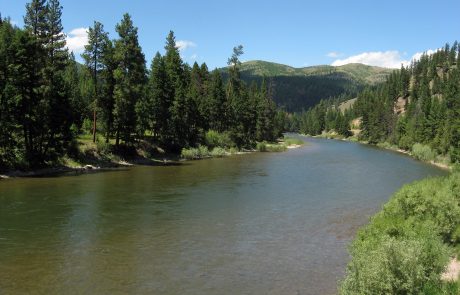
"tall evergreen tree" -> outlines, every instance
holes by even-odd
[[[44,157],[50,157],[55,158],[64,153],[67,146],[72,141],[72,133],[69,131],[72,123],[72,116],[70,108],[70,93],[66,86],[64,79],[65,72],[68,64],[68,51],[66,47],[66,42],[61,19],[62,15],[62,7],[59,0],[49,0],[47,5],[46,24],[46,38],[44,43],[46,54],[46,62],[44,70],[45,79],[44,96],[46,102],[47,110],[45,117],[46,131],[40,135],[43,140],[41,144]]]
[[[208,99],[210,104],[209,119],[211,129],[218,130],[216,131],[222,132],[228,129],[229,125],[228,119],[230,112],[229,106],[225,92],[223,80],[220,71],[216,69],[212,72],[209,84]]]
[[[196,113],[196,104],[187,92],[187,72],[179,53],[179,52],[175,39],[174,32],[170,31],[166,40],[165,51],[166,49],[165,60],[166,70],[168,75],[168,79],[171,86],[171,90],[169,100],[173,101],[171,110],[173,134],[171,144],[172,149],[179,150],[183,147],[194,145],[197,138],[197,129],[195,117]]]
[[[30,3],[26,4],[26,14],[24,20],[25,28],[31,32],[35,36],[40,40],[46,38],[48,27],[47,22],[47,18],[48,8],[46,4],[46,0],[32,0]]]
[[[116,132],[116,145],[119,145],[120,138],[130,144],[133,140],[132,136],[136,129],[136,113],[135,109],[136,103],[144,98],[144,87],[146,80],[145,58],[138,41],[138,29],[134,27],[130,14],[125,14],[121,22],[116,26],[116,30],[120,38],[115,41],[115,58],[117,63],[117,67],[114,74],[116,83],[114,91],[115,104],[114,107],[114,116]]]
[[[172,131],[171,113],[173,101],[173,97],[171,94],[171,87],[167,72],[164,58],[157,52],[151,64],[151,69],[149,75],[147,97],[149,98],[148,117],[148,124],[151,129],[154,136],[164,147],[171,141]]]
[[[103,25],[99,22],[95,21],[93,27],[88,28],[88,43],[85,47],[85,51],[83,55],[82,55],[88,68],[89,69],[93,79],[94,89],[93,124],[93,142],[97,141],[96,140],[97,120],[97,111],[100,91],[101,85],[99,77],[99,73],[104,69],[104,65],[103,61],[104,59],[103,55],[107,46],[108,38],[108,34],[104,30]]]
[[[116,82],[115,75],[115,71],[117,67],[117,62],[115,58],[115,49],[112,41],[108,39],[104,41],[103,53],[101,54],[103,69],[100,75],[103,81],[101,90],[102,94],[99,100],[99,105],[101,109],[105,127],[106,139],[106,143],[109,143],[109,140],[112,134],[114,122],[115,89]]]

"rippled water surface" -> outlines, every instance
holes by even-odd
[[[180,166],[162,167],[141,166],[127,170],[69,177],[6,180],[0,182],[0,294],[28,293],[35,294],[310,294],[336,294],[337,282],[343,276],[348,257],[346,250],[358,227],[364,224],[401,185],[424,177],[446,174],[436,168],[395,153],[353,143],[305,138],[311,144],[283,153],[260,153],[184,163]]]

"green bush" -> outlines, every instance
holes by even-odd
[[[96,143],[96,145],[98,153],[102,154],[106,154],[110,153],[111,149],[111,145],[110,144],[105,142],[105,140],[98,140]]]
[[[230,148],[235,146],[235,145],[232,140],[231,141],[230,135],[228,132],[220,133],[214,130],[210,130],[206,132],[205,136],[205,140],[206,146],[207,146],[211,149],[217,147],[226,148]]]
[[[286,137],[288,138],[284,138],[284,143],[289,146],[290,145],[303,145],[304,143],[305,142],[298,138],[292,138]]]
[[[82,125],[82,130],[87,134],[88,134],[92,133],[93,129],[93,122],[89,119],[85,118]]]
[[[283,144],[268,144],[266,147],[267,151],[270,152],[282,152],[287,150],[287,146]]]
[[[267,143],[265,142],[258,142],[256,146],[256,150],[260,152],[265,152],[269,151],[267,149]]]
[[[409,136],[405,135],[399,139],[398,146],[403,149],[405,150],[409,150],[413,145],[413,140]]]
[[[347,268],[347,275],[340,288],[340,294],[439,294],[432,290],[445,290],[458,287],[458,285],[449,285],[440,281],[440,276],[446,265],[453,250],[451,246],[455,246],[459,243],[460,229],[460,174],[456,173],[444,178],[431,178],[405,186],[393,196],[380,213],[373,217],[369,225],[360,231],[350,249],[352,259]]]
[[[229,153],[232,155],[236,154],[240,151],[235,147],[231,147],[229,150]]]
[[[256,150],[260,152],[279,152],[286,151],[287,149],[287,147],[285,143],[275,144],[269,144],[265,142],[258,142],[256,146]]]
[[[216,147],[211,151],[210,155],[213,157],[223,157],[227,155],[227,154],[226,150],[220,147]]]
[[[381,143],[377,143],[377,146],[384,149],[397,150],[398,148],[398,147],[388,142],[379,142]]]
[[[208,157],[212,156],[211,155],[207,147],[205,146],[201,146],[201,145],[197,147],[199,148],[188,148],[190,149],[183,148],[181,152],[181,157],[188,160],[201,159]]]
[[[412,147],[411,151],[413,156],[417,159],[424,161],[431,161],[435,160],[436,156],[436,154],[429,146],[418,143],[415,143]]]

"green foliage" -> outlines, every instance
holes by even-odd
[[[215,156],[222,156],[225,149],[252,148],[257,140],[273,141],[284,132],[285,113],[277,112],[269,84],[248,88],[239,73],[239,57],[243,53],[242,46],[235,47],[230,63],[229,74],[231,78],[225,83],[218,69],[209,74],[206,64],[195,63],[192,68],[182,60],[173,31],[167,35],[164,55],[156,53],[149,72],[138,39],[138,30],[129,14],[125,14],[115,29],[119,37],[111,41],[102,24],[96,21],[88,31],[88,43],[82,56],[85,61],[84,66],[75,61],[73,54],[69,55],[61,21],[62,9],[59,0],[33,0],[26,6],[25,29],[14,27],[7,21],[0,21],[0,169],[10,169],[18,167],[35,167],[57,162],[59,158],[79,155],[79,148],[75,136],[92,134],[92,146],[84,139],[83,148],[90,154],[115,152],[122,155],[131,156],[135,154],[136,147],[147,141],[168,151],[179,152],[184,148],[184,157],[195,158],[205,157],[211,152],[203,145],[208,145]],[[99,133],[104,133],[105,141],[97,140]]]
[[[303,145],[305,142],[302,140],[298,138],[295,138],[287,137],[283,139],[284,143],[288,146],[293,145]]]
[[[266,142],[258,142],[256,146],[256,150],[260,152],[282,152],[287,150],[287,147],[285,143],[274,144],[270,144]]]
[[[210,148],[220,147],[225,149],[230,148],[235,146],[230,137],[230,134],[227,132],[220,133],[214,130],[208,130],[205,135],[205,139],[204,141],[206,145]]]
[[[258,142],[256,146],[257,151],[262,152],[266,152],[268,151],[267,144],[266,142]]]
[[[427,162],[435,160],[436,156],[436,154],[429,146],[417,143],[412,146],[411,153],[415,158],[423,161],[427,161]]]
[[[111,146],[110,144],[105,142],[106,141],[98,140],[96,143],[96,145],[98,153],[103,154],[107,154],[111,152]]]
[[[454,57],[459,55],[460,49],[456,41],[453,46],[447,46],[430,55],[424,54],[419,60],[414,62],[409,66],[391,72],[384,83],[366,88],[358,93],[356,98],[346,95],[322,101],[305,112],[293,115],[290,119],[289,130],[315,135],[332,131],[346,137],[351,135],[351,131],[358,129],[358,136],[359,140],[375,144],[387,142],[391,145],[406,150],[411,150],[414,156],[425,161],[440,161],[446,165],[449,161],[453,163],[460,161],[460,103],[458,98],[460,94],[460,70]],[[351,121],[358,118],[360,122],[359,126],[351,126],[354,130],[350,130]]]
[[[197,147],[199,148],[183,148],[181,152],[181,157],[187,160],[194,160],[206,158],[211,156],[211,154],[206,146],[201,146],[201,145]]]
[[[384,210],[371,219],[371,223],[359,232],[350,249],[352,259],[347,269],[347,275],[341,286],[341,294],[420,294],[425,290],[440,290],[453,287],[445,286],[440,281],[440,276],[448,262],[452,249],[448,246],[458,244],[458,233],[460,225],[460,192],[458,188],[460,181],[460,174],[456,173],[448,177],[428,179],[405,186],[393,196],[391,200],[384,206]]]
[[[219,147],[215,147],[215,149],[214,147],[210,153],[210,156],[213,157],[220,158],[218,157],[223,157],[227,155],[227,151],[223,148]]]
[[[360,64],[350,64],[338,67],[328,66],[317,66],[302,68],[295,68],[284,65],[263,61],[251,61],[242,63],[240,67],[241,77],[248,85],[255,81],[260,85],[264,79],[271,81],[273,85],[273,98],[276,103],[290,112],[299,112],[305,109],[312,107],[322,99],[338,96],[343,93],[356,93],[366,86],[383,82],[391,70],[377,67],[368,66]],[[226,69],[220,69],[225,75]]]
[[[118,145],[121,138],[127,143],[131,143],[133,140],[132,134],[135,133],[137,120],[136,113],[136,104],[144,99],[144,87],[146,83],[146,72],[145,59],[139,44],[137,30],[134,26],[130,14],[125,14],[121,22],[116,26],[116,30],[119,35],[120,39],[115,41],[115,59],[118,65],[114,72],[115,81],[114,96],[114,119],[116,135],[116,145]]]

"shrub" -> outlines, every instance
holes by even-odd
[[[212,130],[210,130],[206,132],[205,136],[205,140],[206,146],[207,146],[211,149],[217,147],[226,148],[230,148],[235,146],[235,145],[231,139],[229,134],[228,132],[220,133],[216,131]]]
[[[199,148],[188,148],[190,149],[183,148],[181,152],[181,157],[188,160],[201,159],[205,158],[210,156],[210,153],[207,147],[205,146],[201,146],[201,145],[197,147]]]
[[[105,142],[105,140],[98,140],[96,143],[97,150],[99,154],[106,154],[110,153],[111,149],[111,148],[110,144]]]
[[[86,118],[85,118],[82,124],[82,128],[84,132],[88,134],[92,133],[93,129],[93,123],[90,119]]]
[[[399,139],[398,146],[403,149],[405,150],[409,150],[413,145],[413,141],[409,136],[405,135]]]
[[[287,147],[285,143],[275,144],[269,144],[265,142],[258,142],[256,146],[256,150],[260,152],[279,152],[286,151],[287,149]]]
[[[229,150],[229,153],[232,155],[236,154],[240,151],[235,147],[231,147]]]
[[[383,142],[377,143],[377,146],[384,149],[397,150],[398,148],[398,147],[390,143],[385,141],[386,142]]]
[[[188,160],[198,159],[198,154],[199,154],[197,149],[195,148],[188,148],[190,149],[183,148],[181,152],[181,157]]]
[[[219,147],[215,147],[210,153],[211,156],[214,157],[223,157],[227,155],[227,153],[224,148]]]
[[[440,276],[448,262],[452,250],[449,246],[458,244],[460,233],[460,192],[459,188],[460,174],[456,173],[448,177],[428,179],[405,186],[393,196],[391,200],[385,205],[383,210],[372,219],[370,224],[360,231],[350,249],[352,259],[347,269],[347,275],[340,288],[341,294],[439,294],[432,290],[445,290],[458,287],[440,282]]]
[[[415,143],[412,147],[412,155],[417,159],[424,161],[432,161],[436,158],[436,154],[429,146],[418,143]]]
[[[267,147],[266,146],[268,152],[282,152],[287,150],[287,146],[284,144],[268,144]]]
[[[291,138],[287,137],[289,138],[284,138],[284,143],[289,146],[290,145],[303,145],[304,143],[305,142],[298,138]]]
[[[256,150],[260,152],[267,152],[267,146],[266,142],[258,142],[256,146]]]

